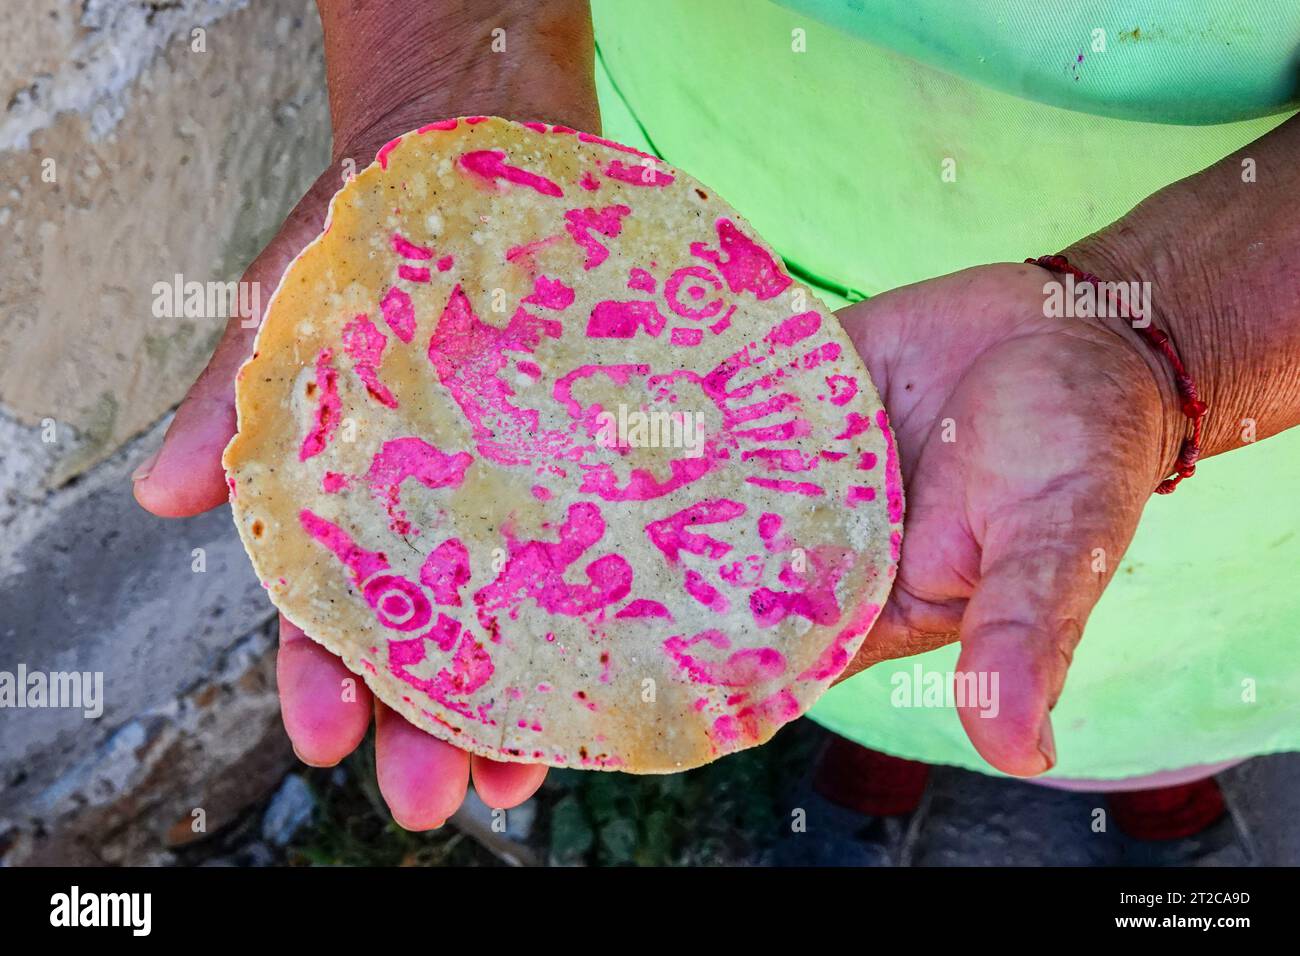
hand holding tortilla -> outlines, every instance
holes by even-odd
[[[291,263],[274,297],[237,387],[240,431],[225,454],[237,524],[265,586],[285,616],[336,653],[390,706],[433,735],[497,760],[647,772],[679,770],[762,741],[806,709],[850,661],[889,591],[901,542],[902,495],[892,435],[869,378],[839,324],[788,276],[740,217],[693,179],[626,148],[568,128],[475,117],[433,123],[394,141],[334,200],[324,234]]]
[[[272,372],[240,389],[246,435],[230,450],[240,528],[283,615],[278,675],[285,726],[303,760],[332,765],[357,746],[369,723],[374,682],[379,787],[403,825],[435,826],[460,804],[469,777],[493,807],[518,804],[540,783],[545,764],[673,770],[758,741],[807,704],[859,638],[828,620],[869,611],[894,562],[901,491],[848,477],[836,442],[858,442],[879,468],[886,435],[873,384],[892,416],[909,499],[909,543],[880,619],[843,675],[962,638],[961,670],[1000,679],[996,712],[957,710],[978,753],[1001,772],[1036,775],[1055,763],[1050,717],[1085,622],[1128,546],[1153,483],[1168,473],[1186,427],[1169,374],[1121,324],[1048,321],[1043,301],[1054,277],[1023,265],[989,265],[895,289],[840,312],[870,380],[824,312],[806,301],[750,227],[679,172],[552,123],[599,130],[585,3],[480,5],[509,27],[509,50],[482,57],[481,16],[422,3],[321,4],[337,161],[369,158],[392,134],[457,111],[547,118],[507,136],[495,120],[435,124],[397,142],[336,207],[330,234],[297,262],[298,287],[283,289],[256,367]],[[903,139],[828,136],[838,102],[789,102],[798,174],[751,140],[749,100],[808,89],[768,83],[757,46],[744,56],[757,82],[691,86],[726,62],[704,46],[689,71],[633,92],[657,107],[653,123],[623,115],[685,165],[731,177],[726,190],[761,222],[782,223],[793,194],[805,204],[779,247],[832,288],[879,290],[966,263],[1043,253],[1138,194],[1101,149],[1068,165],[1105,187],[1107,205],[1057,203],[1056,184],[1004,173],[969,193],[917,183],[904,201],[875,202],[874,189],[911,180],[938,129],[984,138],[984,128],[956,122],[972,95],[910,111],[926,130],[908,149],[905,99],[886,112]],[[1294,281],[1266,257],[1293,245],[1294,118],[1213,167],[1154,195],[1114,225],[1065,251],[1091,273],[1161,288],[1158,312],[1213,408],[1202,453],[1215,455],[1296,425]],[[1133,588],[1111,588],[1067,727],[1073,759],[1095,776],[1124,775],[1177,762],[1168,732],[1126,751],[1106,735],[1130,704],[1149,721],[1166,699],[1130,691],[1170,659],[1158,640],[1129,655],[1159,604]],[[251,350],[251,333],[232,325],[136,486],[137,499],[157,515],[192,515],[228,500],[219,454],[235,430],[234,372]],[[945,709],[891,723],[880,671],[822,698],[814,719],[861,743],[948,763],[967,746]],[[244,277],[269,289],[323,226],[338,170],[323,175]],[[841,44],[842,60],[818,50],[824,79],[894,77],[861,65],[867,47]],[[1203,633],[1193,645],[1176,625],[1166,635],[1208,681],[1225,657]],[[738,400],[803,421],[807,434],[773,432],[734,417]],[[409,157],[470,135],[499,138],[424,170]],[[1217,520],[1199,486],[1158,533]],[[1149,533],[1135,553],[1165,583],[1182,560]],[[681,4],[679,16],[729,42],[736,31]],[[660,55],[630,14],[624,51]],[[1265,707],[1241,740],[1278,740]],[[839,171],[845,158],[876,171],[859,189]],[[827,436],[826,403],[859,419]],[[1239,745],[1214,711],[1218,757]],[[476,754],[472,757],[404,720],[384,702]],[[450,218],[429,198],[455,184]],[[789,409],[764,406],[758,392],[789,396]],[[837,361],[845,381],[811,387]],[[953,194],[982,201],[951,218]],[[1103,684],[1121,706],[1093,708]],[[1198,155],[1223,156],[1223,143],[1207,139]],[[986,230],[989,209],[1012,231]],[[295,619],[347,659],[308,639]],[[1205,546],[1191,570],[1219,559]],[[1118,627],[1116,607],[1142,612]],[[914,222],[913,196],[932,202]],[[831,564],[807,562],[810,542]],[[800,658],[820,647],[826,668]]]

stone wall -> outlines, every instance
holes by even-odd
[[[103,672],[104,712],[94,720],[73,709],[0,709],[0,857],[6,862],[166,861],[169,847],[194,839],[198,809],[210,833],[273,784],[290,758],[274,697],[272,611],[242,554],[226,509],[185,521],[165,522],[140,511],[131,498],[129,472],[158,444],[171,411],[204,363],[225,320],[155,318],[153,285],[178,275],[201,281],[234,281],[328,159],[329,134],[318,23],[312,0],[27,0],[7,6],[0,38],[0,487],[0,670]]]

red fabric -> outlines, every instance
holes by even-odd
[[[835,736],[823,753],[814,772],[813,786],[817,793],[836,804],[870,816],[887,816],[912,813],[919,804],[928,779],[929,768],[926,764],[894,757],[865,748],[845,738]]]
[[[1191,836],[1204,830],[1223,816],[1226,809],[1221,791],[1213,777],[1191,783],[1158,789],[1111,793],[1107,798],[1115,821],[1123,832],[1134,838],[1148,840],[1171,840]]]

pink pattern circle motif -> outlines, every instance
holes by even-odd
[[[381,574],[368,579],[363,588],[365,599],[374,609],[379,622],[386,627],[399,631],[413,631],[424,627],[429,623],[432,613],[431,605],[420,586],[402,576],[391,574]]]
[[[702,294],[698,297],[708,294],[702,290],[705,283],[710,285],[715,292],[720,291],[723,283],[709,270],[702,266],[687,266],[675,270],[665,283],[664,293],[668,306],[676,315],[699,321],[707,320],[718,314],[724,306],[723,298],[714,298],[702,307],[696,308],[681,302],[678,296],[682,286],[693,279],[697,281],[688,286],[688,294],[698,291]]]

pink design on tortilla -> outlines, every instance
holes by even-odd
[[[267,308],[254,351],[236,382],[239,431],[224,455],[236,523],[261,580],[284,614],[345,661],[384,701],[429,733],[497,760],[647,773],[685,769],[762,742],[809,707],[849,662],[887,598],[902,547],[903,492],[894,438],[869,376],[841,327],[734,210],[688,175],[620,144],[563,127],[473,117],[433,121],[392,142],[334,198],[326,230],[291,264]]]

